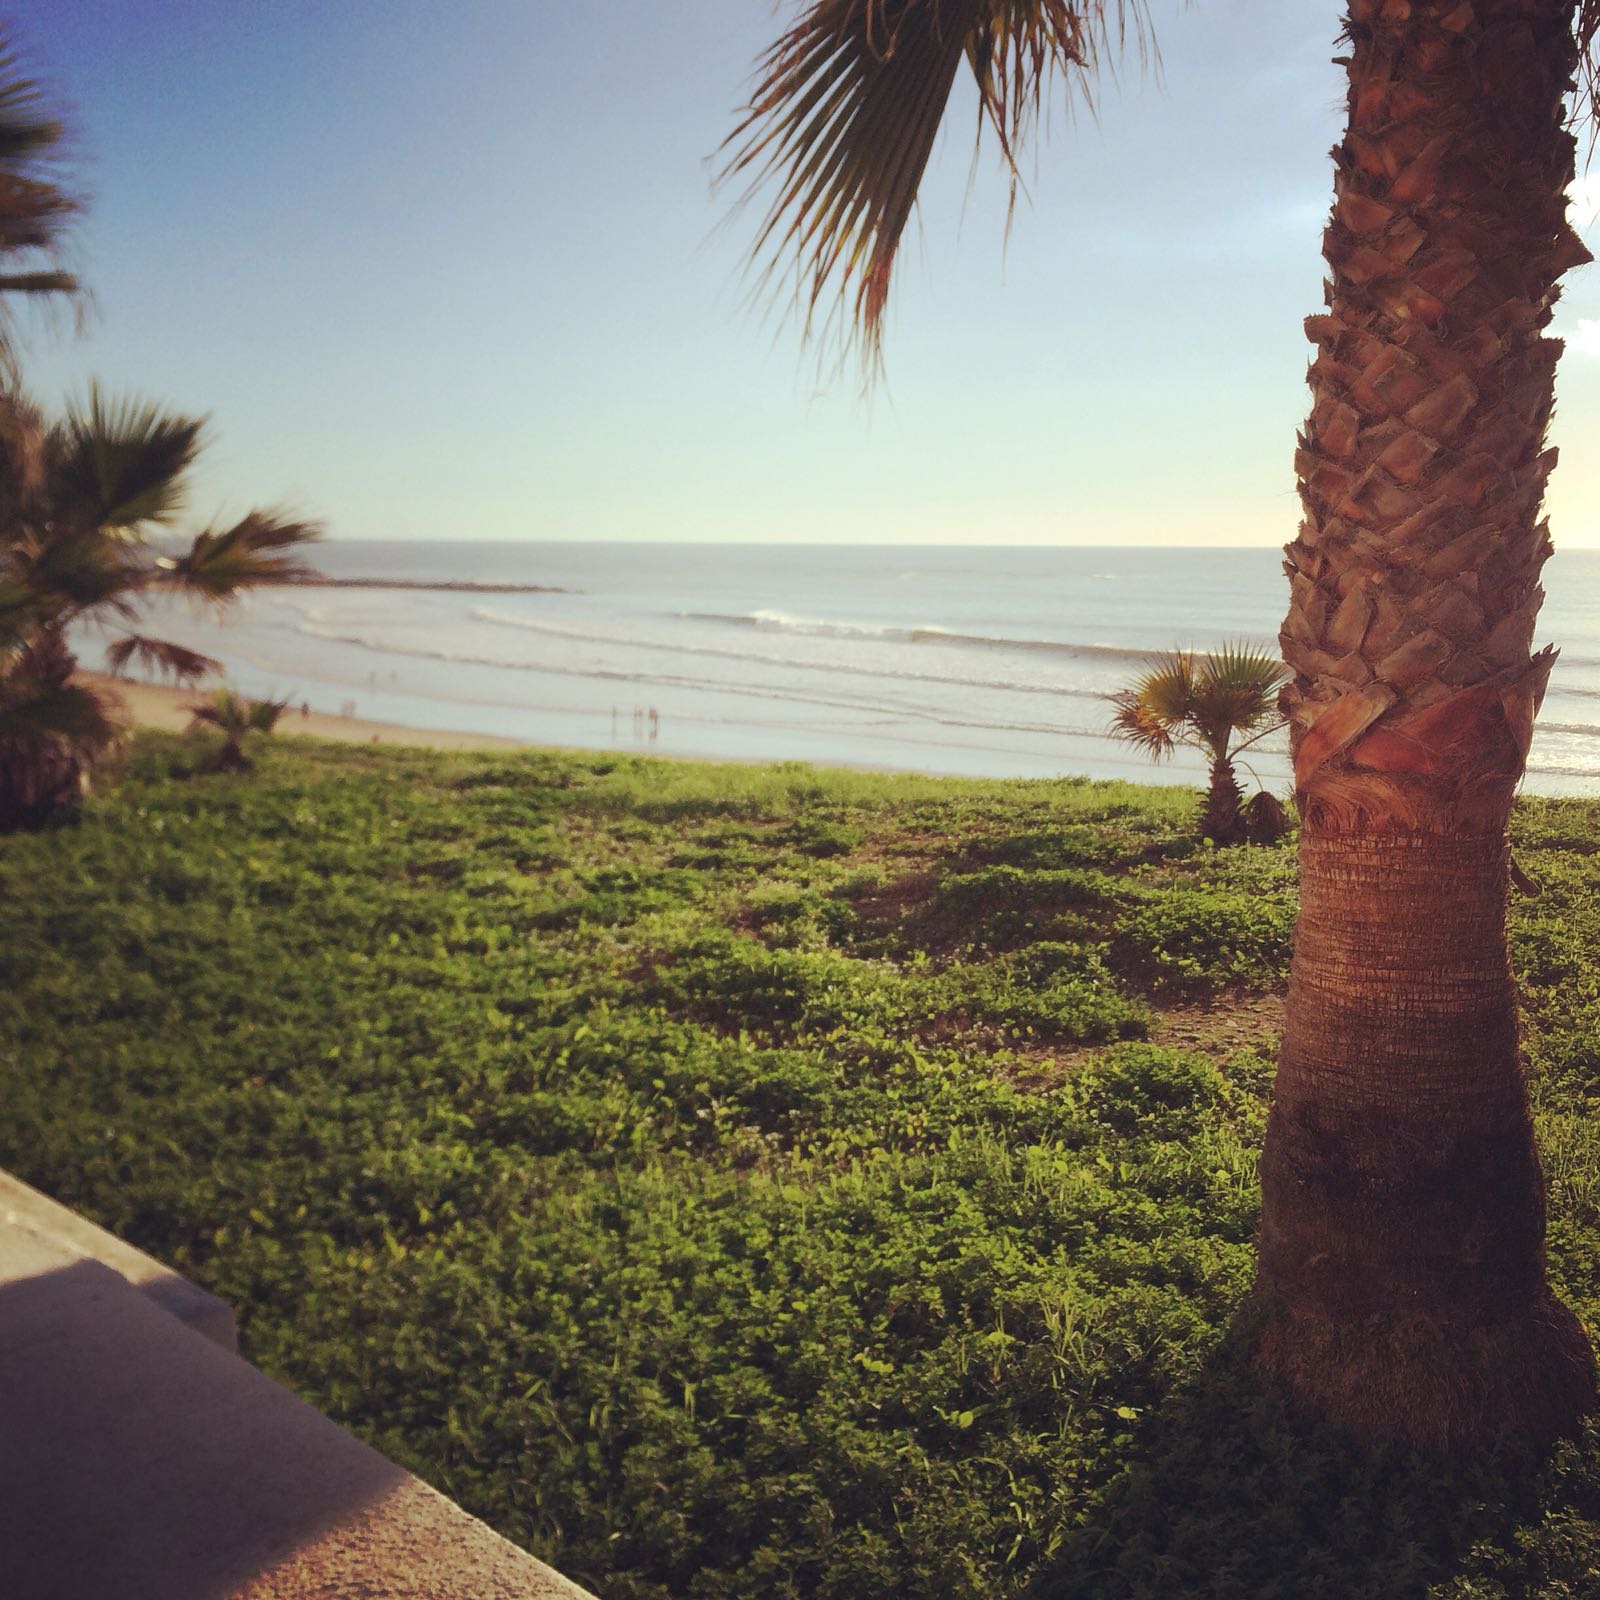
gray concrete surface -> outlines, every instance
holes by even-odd
[[[82,1253],[89,1233],[65,1243],[39,1228],[11,1222],[0,1207],[0,1600],[589,1600],[593,1597],[501,1538],[163,1306],[172,1294],[153,1295],[107,1262]]]
[[[237,1351],[235,1316],[230,1306],[151,1257],[0,1169],[0,1235],[27,1235],[61,1265],[73,1259],[96,1260],[115,1271],[160,1308],[229,1351]]]

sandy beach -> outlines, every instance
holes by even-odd
[[[355,717],[338,716],[313,710],[306,714],[292,706],[278,724],[278,732],[357,743],[393,744],[444,750],[524,746],[526,741],[484,733],[423,729]],[[127,706],[135,725],[167,731],[182,731],[190,725],[189,707],[209,697],[210,688],[179,688],[85,671],[78,673],[79,681],[117,695]]]

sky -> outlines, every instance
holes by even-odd
[[[752,64],[795,1],[351,0],[21,0],[10,12],[28,65],[66,104],[87,211],[70,257],[94,297],[84,324],[25,322],[25,370],[37,396],[54,404],[98,381],[212,420],[192,508],[202,518],[277,504],[323,519],[334,538],[1282,545],[1298,522],[1291,453],[1306,407],[1304,317],[1321,306],[1320,237],[1342,109],[1335,0],[1151,0],[1160,71],[1126,58],[1089,115],[1059,91],[1006,239],[1007,184],[991,139],[973,164],[974,98],[963,85],[928,175],[887,324],[887,383],[865,400],[854,371],[820,375],[794,329],[750,307],[741,264],[757,218],[711,188],[716,153],[749,89]],[[1568,336],[1552,437],[1563,453],[1547,502],[1558,546],[1600,548],[1600,349],[1600,266],[1570,275],[1556,329]],[[1581,190],[1585,235],[1600,254],[1600,182]]]

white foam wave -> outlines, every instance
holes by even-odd
[[[476,620],[540,635],[611,647],[710,658],[795,671],[835,674],[856,678],[881,679],[973,689],[1095,700],[1104,698],[1099,691],[1073,685],[917,671],[871,663],[793,658],[744,649],[722,649],[710,644],[651,641],[479,608],[472,613]]]
[[[941,643],[966,648],[993,651],[1039,652],[1074,659],[1094,658],[1109,661],[1143,662],[1160,653],[1160,647],[1134,648],[1110,644],[1024,638],[1014,636],[965,633],[932,623],[910,625],[836,621],[799,617],[774,609],[764,608],[745,613],[679,612],[678,618],[730,627],[741,627],[806,636],[846,639],[856,638],[919,643]]]
[[[449,663],[570,678],[630,683],[643,689],[666,688],[767,700],[877,716],[885,726],[908,721],[947,727],[1039,734],[1059,737],[1106,738],[1105,727],[1025,721],[994,717],[962,717],[934,708],[855,697],[808,694],[776,687],[756,686],[678,674],[632,672],[583,666],[570,667],[548,662],[516,661],[439,648],[422,648],[410,643],[402,647],[380,638],[309,627],[302,631],[316,638],[390,656],[400,655]]]

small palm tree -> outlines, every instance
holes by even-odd
[[[1202,826],[1203,835],[1221,846],[1239,843],[1252,833],[1251,818],[1238,783],[1233,761],[1242,751],[1284,724],[1275,699],[1289,673],[1273,655],[1240,644],[1200,656],[1178,650],[1163,658],[1130,687],[1110,696],[1116,709],[1110,726],[1113,735],[1135,744],[1157,762],[1181,746],[1196,748],[1208,758],[1210,779]],[[1269,831],[1271,806],[1254,805],[1258,832]]]
[[[210,701],[188,707],[192,718],[190,729],[207,726],[217,728],[225,737],[215,761],[217,771],[239,771],[252,765],[245,746],[251,735],[271,735],[288,704],[288,700],[253,699],[223,687],[216,692]]]
[[[178,555],[155,544],[181,510],[188,474],[200,447],[202,423],[144,403],[110,403],[93,390],[87,402],[48,425],[28,402],[15,397],[10,416],[17,426],[0,429],[0,830],[37,826],[85,791],[92,768],[118,743],[127,722],[119,701],[74,681],[76,663],[68,630],[90,625],[115,629],[106,657],[116,673],[135,663],[190,684],[218,667],[210,658],[143,631],[140,625],[148,601],[182,594],[220,607],[253,586],[308,576],[297,550],[318,535],[317,526],[272,512],[254,511],[230,526],[199,531]]]

